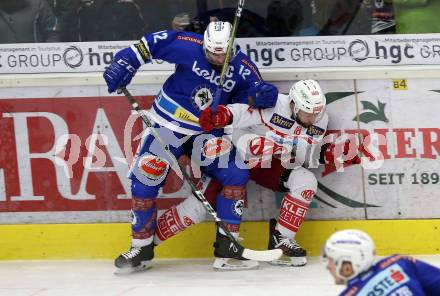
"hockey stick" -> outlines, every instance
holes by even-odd
[[[218,104],[219,104],[223,88],[226,73],[229,66],[230,60],[231,55],[234,44],[235,37],[237,32],[239,20],[244,6],[245,0],[239,0],[238,3],[233,23],[231,38],[228,44],[224,64],[223,62],[222,70],[220,75],[219,86],[216,91],[214,97],[213,104],[212,102],[211,108],[212,112],[216,113]]]
[[[173,161],[177,164],[184,178],[189,184],[195,197],[202,203],[205,208],[217,223],[238,250],[239,255],[247,259],[259,261],[271,261],[279,259],[282,255],[282,250],[278,249],[258,251],[245,248],[238,242],[227,228],[225,223],[219,218],[216,212],[209,203],[203,194],[192,181],[185,169],[177,160]],[[133,109],[138,112],[140,116],[155,138],[161,145],[164,148],[165,152],[170,159],[175,159],[174,155],[171,152],[168,145],[164,142],[147,116],[141,110],[136,100],[125,87],[118,88],[118,93],[123,93],[127,98]]]

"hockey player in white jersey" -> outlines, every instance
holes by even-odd
[[[206,132],[214,129],[225,128],[226,133],[230,133],[232,141],[246,161],[241,165],[250,168],[250,176],[257,184],[275,191],[286,192],[281,204],[278,220],[272,219],[270,225],[269,249],[281,248],[284,254],[283,258],[272,263],[280,265],[301,266],[307,263],[306,252],[295,240],[295,236],[301,226],[317,188],[317,181],[315,177],[306,167],[310,166],[312,161],[317,164],[321,143],[327,129],[328,117],[325,111],[326,99],[318,83],[313,80],[302,80],[292,86],[288,95],[279,94],[275,108],[257,109],[244,104],[232,104],[225,106],[219,105],[216,113],[211,112],[210,108],[204,110],[199,118],[200,125]],[[203,221],[205,215],[203,207],[192,198],[187,198],[184,202],[171,208],[159,217],[155,241],[160,242],[176,234],[186,228],[184,223],[178,223],[179,217],[188,217],[196,223]],[[225,262],[215,262],[213,267],[224,266]],[[204,194],[209,198],[211,190]],[[167,227],[174,227],[171,232]]]

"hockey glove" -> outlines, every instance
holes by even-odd
[[[216,128],[222,128],[231,123],[233,115],[229,109],[223,105],[219,105],[217,108],[217,112],[215,113],[212,112],[211,107],[209,107],[202,112],[199,118],[199,123],[202,128],[205,132],[209,132]]]
[[[258,108],[270,108],[275,106],[277,100],[278,94],[278,89],[272,84],[262,81],[257,81],[248,89],[248,96],[252,97],[254,101],[254,106]]]
[[[109,93],[113,93],[120,87],[128,85],[134,76],[137,70],[140,66],[140,63],[138,62],[134,52],[129,48],[125,48],[117,53],[114,58],[112,62],[105,70],[103,76],[107,84]]]

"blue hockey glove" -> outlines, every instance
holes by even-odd
[[[125,48],[117,53],[114,58],[111,64],[104,70],[103,76],[107,84],[109,93],[113,93],[120,87],[128,85],[134,76],[137,70],[140,66],[140,63],[138,62],[134,52],[129,48]]]
[[[275,106],[277,100],[278,94],[278,89],[273,85],[269,83],[262,81],[257,81],[248,89],[248,95],[252,97],[255,103],[255,107],[260,108],[270,108]]]

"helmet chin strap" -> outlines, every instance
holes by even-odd
[[[344,261],[340,262],[341,263],[336,264],[336,271],[339,278],[343,280],[344,284],[345,284],[350,280],[359,275],[363,273],[363,271],[359,271],[361,272],[355,270],[352,262],[350,261],[345,261],[347,262],[349,262],[351,265],[352,271],[353,273],[351,275],[347,276],[341,274],[343,266],[343,263]],[[340,260],[342,260],[341,258]]]
[[[342,264],[338,264],[336,267],[336,272],[339,278],[342,279],[344,286],[348,281],[350,279],[345,276],[341,274],[342,268]]]
[[[297,120],[298,116],[297,115],[299,111],[299,107],[298,109],[292,99],[290,102],[290,108],[292,112],[291,119]],[[293,104],[293,108],[292,106]]]

